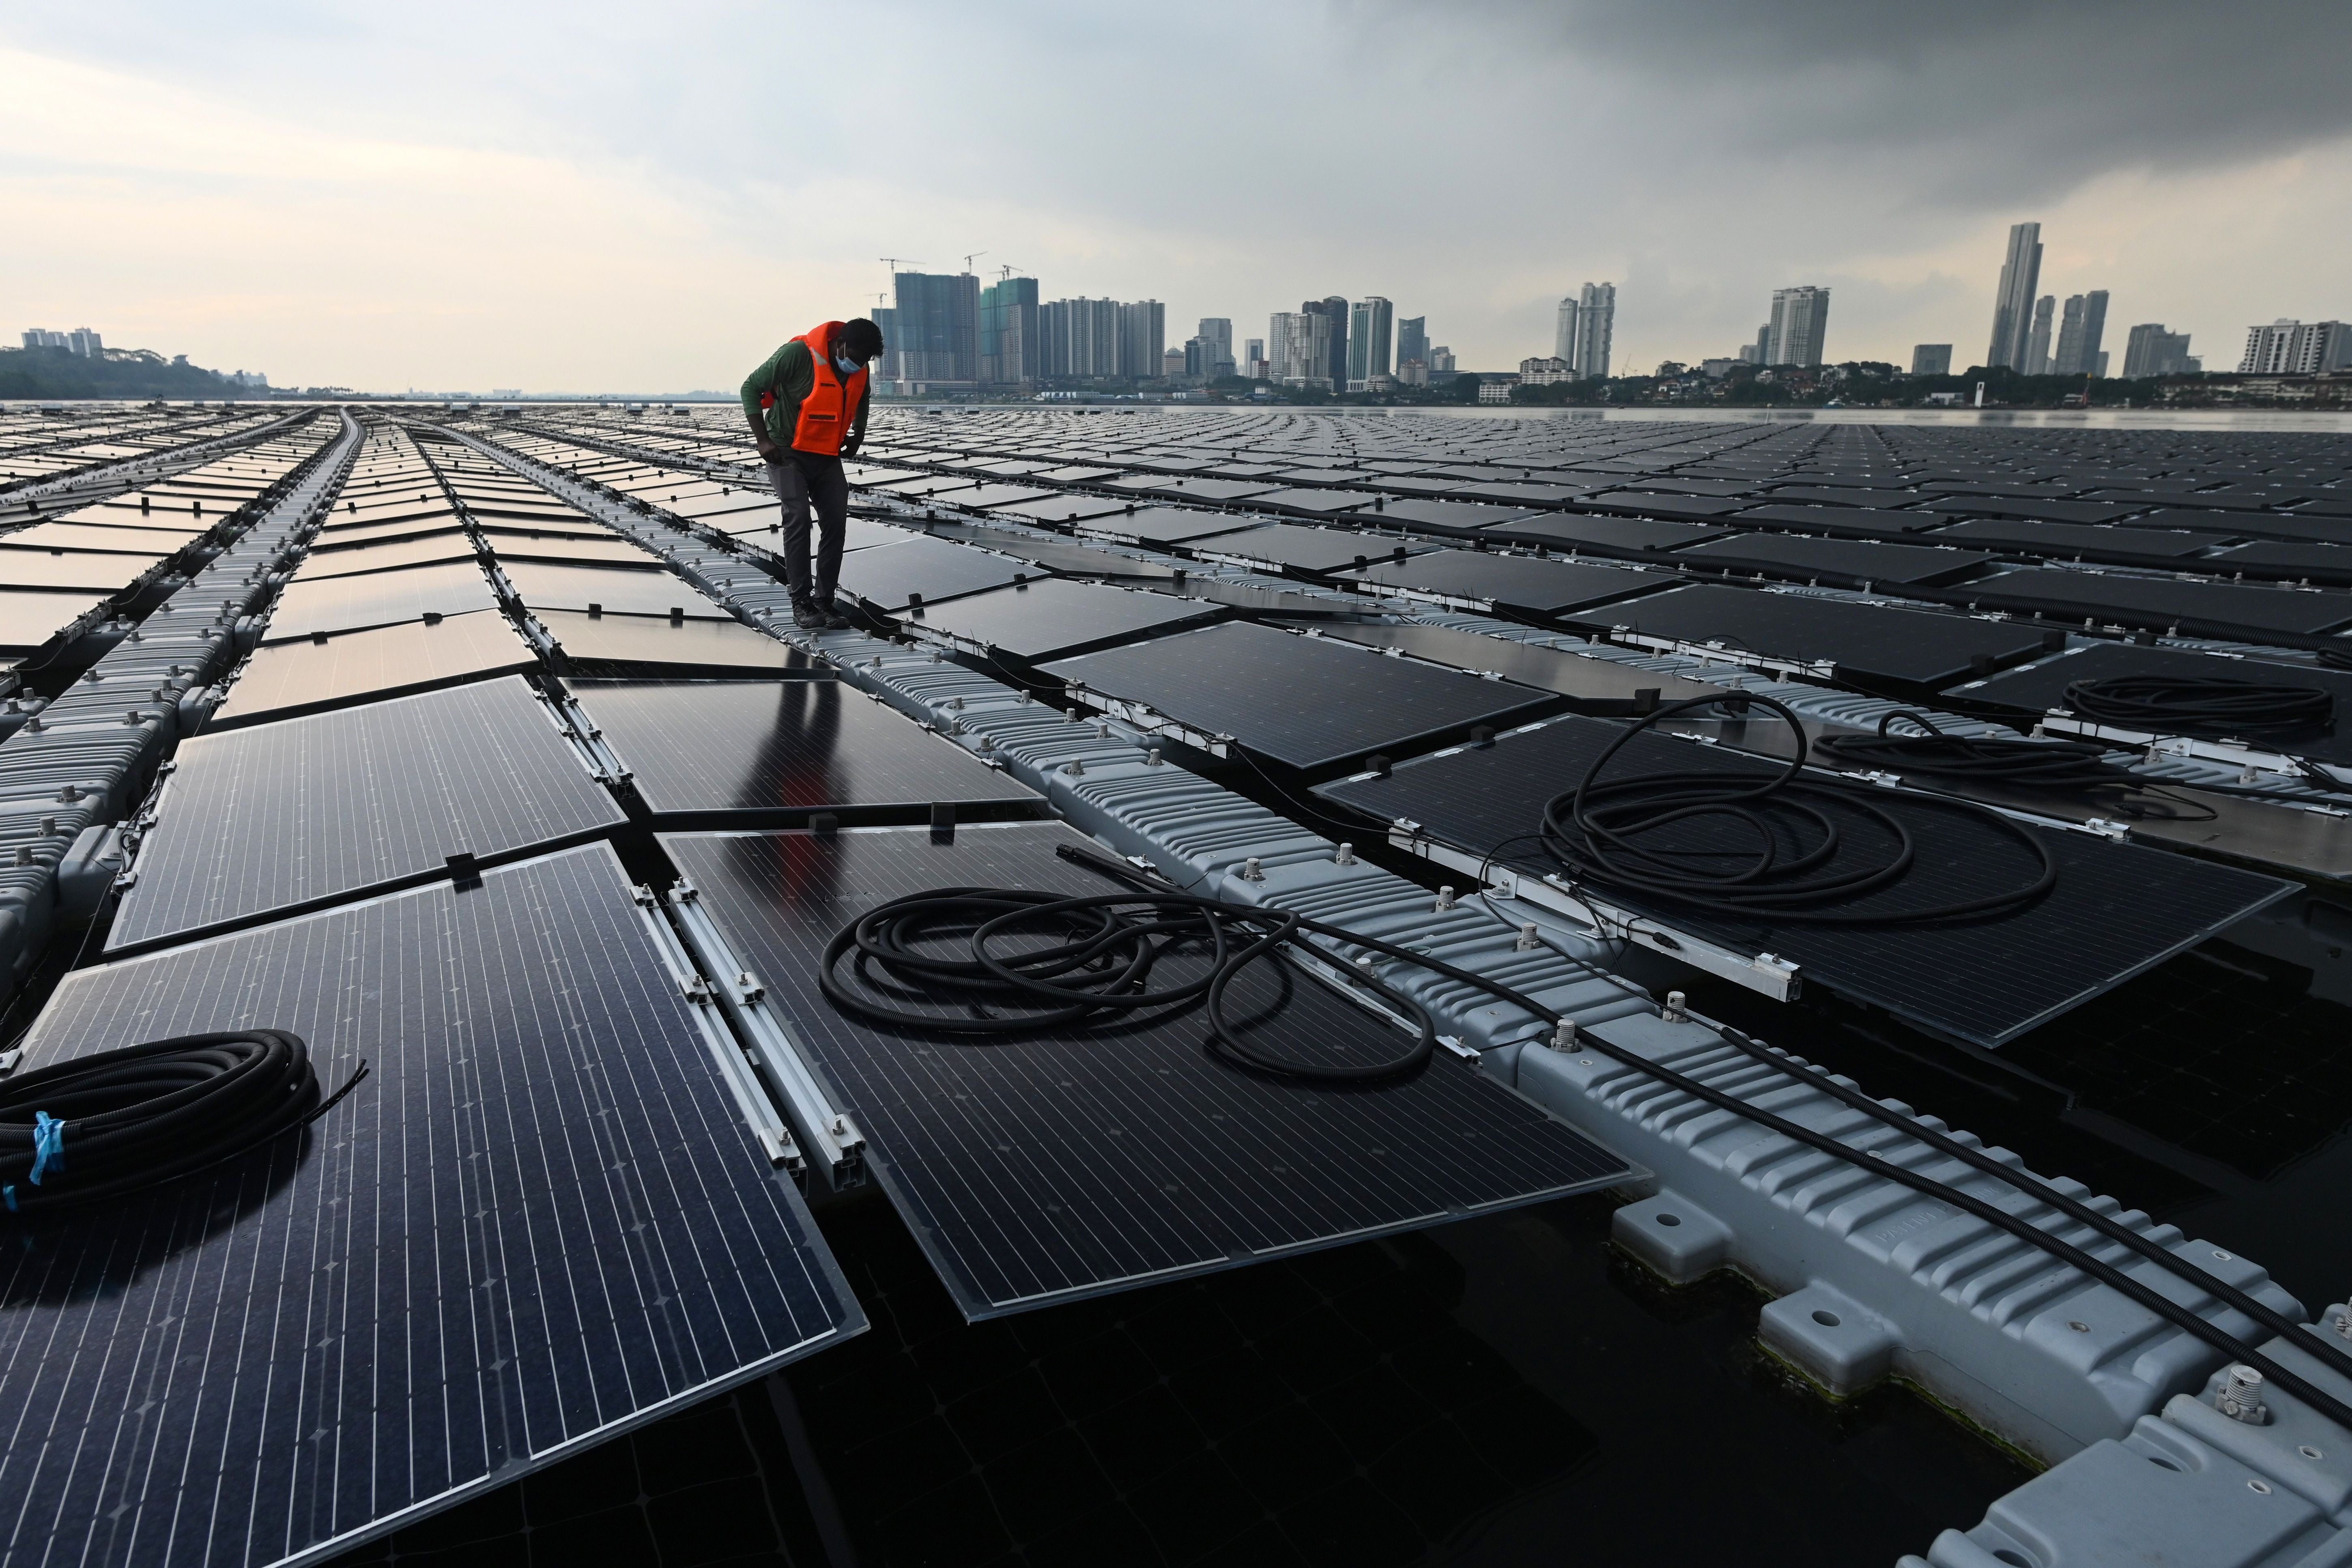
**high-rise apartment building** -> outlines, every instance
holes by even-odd
[[[1162,374],[1166,336],[1164,304],[1154,300],[1119,304],[1118,369],[1113,374],[1136,379],[1155,379]]]
[[[1553,356],[1573,364],[1577,362],[1580,302],[1578,296],[1570,295],[1561,298],[1557,310]]]
[[[1951,374],[1952,344],[1915,344],[1910,374],[1916,376],[1941,376]]]
[[[1334,295],[1318,300],[1308,300],[1302,303],[1301,313],[1323,316],[1328,322],[1328,339],[1324,367],[1314,374],[1328,378],[1334,391],[1345,391],[1349,365],[1348,339],[1351,310],[1349,302],[1342,297]]]
[[[1165,373],[1164,305],[1158,301],[1126,302],[1082,298],[1049,301],[1039,307],[1039,376],[1087,380],[1119,379],[1157,379]]]
[[[2104,289],[2067,298],[2052,365],[2053,374],[2069,375],[2101,374],[2101,342],[2108,295]]]
[[[897,324],[901,343],[899,353],[900,380],[934,385],[977,386],[980,378],[979,280],[973,274],[938,275],[900,273],[895,275]]]
[[[1017,386],[1035,382],[1039,374],[1039,295],[1037,279],[1009,276],[980,290],[980,379],[983,384]]]
[[[1575,352],[1571,361],[1578,377],[1584,379],[1603,379],[1609,375],[1613,345],[1613,321],[1616,301],[1613,281],[1583,284],[1579,300]]]
[[[2201,373],[2201,362],[2189,354],[2190,333],[2173,333],[2160,323],[2143,323],[2129,328],[2123,373],[2126,379],[2183,374],[2194,374]]]
[[[2000,275],[1987,365],[2032,372],[2039,367],[2028,363],[2027,349],[2033,302],[2037,293],[2042,252],[2038,222],[2014,224],[2010,232],[2006,257]]]
[[[1248,339],[1245,342],[1239,368],[1239,374],[1251,379],[1265,379],[1271,373],[1266,353],[1265,339]]]
[[[1203,318],[1199,321],[1197,337],[1206,344],[1202,368],[1199,373],[1203,378],[1212,380],[1234,375],[1237,373],[1231,319],[1223,318]]]
[[[2056,301],[2054,296],[2042,296],[2036,300],[2023,359],[2016,368],[2024,374],[2037,375],[2052,374],[2051,346]]]
[[[1275,313],[1270,320],[1267,357],[1270,363],[1270,378],[1283,384],[1332,387],[1331,369],[1332,316],[1321,309],[1322,301],[1308,301],[1315,309],[1291,313]]]
[[[93,359],[102,357],[103,346],[100,333],[86,327],[68,332],[62,332],[42,329],[29,329],[21,333],[22,346],[26,349],[47,347],[60,348],[79,356]]]
[[[1400,320],[1397,324],[1396,359],[1401,368],[1406,361],[1418,360],[1427,364],[1430,346],[1425,328],[1425,316]]]
[[[1797,286],[1774,290],[1764,363],[1775,365],[1816,366],[1822,363],[1831,290],[1815,286]]]
[[[1435,345],[1431,349],[1428,364],[1432,380],[1453,377],[1458,374],[1455,357],[1449,345]]]
[[[882,335],[885,346],[883,354],[874,368],[873,374],[875,380],[894,383],[900,379],[900,344],[897,310],[878,306],[869,314]]]
[[[2304,322],[2291,319],[2281,319],[2269,325],[2250,327],[2245,353],[2238,368],[2241,374],[2310,374],[2352,368],[2352,329],[2341,321]]]
[[[1389,300],[1375,296],[1357,302],[1350,308],[1348,374],[1350,390],[1362,390],[1369,378],[1391,374],[1391,354],[1393,334],[1393,306]]]

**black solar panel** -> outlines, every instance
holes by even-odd
[[[866,1132],[877,1174],[967,1317],[980,1319],[1538,1200],[1625,1179],[1625,1163],[1449,1056],[1403,1081],[1335,1089],[1304,1086],[1232,1069],[1206,1054],[1196,1017],[1078,1036],[1050,1034],[982,1043],[877,1030],[832,1008],[813,984],[819,956],[836,925],[890,898],[940,886],[1013,886],[1093,894],[1109,885],[1054,856],[1055,846],[1095,847],[1067,826],[1044,824],[961,829],[945,844],[919,829],[816,835],[665,836],[662,842],[729,939],[785,1012],[817,1071]],[[1235,984],[1233,1017],[1280,1003],[1263,1037],[1268,1047],[1362,1059],[1393,1055],[1402,1039],[1387,1026],[1301,976],[1282,988],[1255,970]]]
[[[1013,503],[1001,509],[1003,512],[1048,523],[1067,525],[1091,519],[1124,513],[1129,501],[1094,496],[1065,496],[1044,500]]]
[[[1187,547],[1192,554],[1207,559],[1226,560],[1276,568],[1292,567],[1309,572],[1328,572],[1352,566],[1365,566],[1373,561],[1412,554],[1430,548],[1424,543],[1336,529],[1326,529],[1290,524],[1271,524],[1199,541]]]
[[[1530,516],[1527,509],[1514,505],[1441,499],[1390,499],[1372,513],[1372,521],[1392,527],[1421,527],[1444,531],[1479,531]]]
[[[1036,574],[1036,568],[1029,563],[942,539],[914,537],[845,556],[841,571],[841,587],[863,601],[888,612],[915,603],[927,604],[994,588]]]
[[[1444,626],[1388,622],[1334,622],[1315,626],[1319,636],[1371,647],[1388,648],[1475,673],[1491,673],[1522,685],[1572,698],[1580,711],[1622,712],[1646,690],[1654,702],[1671,702],[1720,692],[1724,688],[1538,643],[1520,642]],[[1611,704],[1602,708],[1585,708],[1584,703]]]
[[[1643,519],[1559,512],[1501,524],[1486,532],[1489,539],[1523,545],[1540,545],[1561,551],[1636,560],[1652,558],[1659,552],[1727,535],[1731,531],[1715,526]]]
[[[2287,739],[2240,736],[2264,749],[2276,749],[2326,762],[2352,763],[2352,673],[2298,664],[2212,655],[2188,650],[2116,643],[2099,643],[2078,647],[2046,659],[1956,689],[1972,700],[2029,713],[2067,709],[2064,689],[2074,681],[2137,675],[2216,679],[2322,690],[2333,696],[2336,719],[2317,733],[2299,732]]]
[[[194,738],[184,743],[135,863],[136,881],[122,901],[107,942],[117,952],[445,873],[449,856],[469,854],[483,861],[577,839],[625,820],[611,796],[594,782],[524,681],[509,678]]]
[[[1605,608],[1577,617],[1587,624],[1677,642],[1709,644],[1793,661],[1831,661],[1845,675],[1933,688],[1972,674],[1979,659],[1989,661],[1988,668],[2019,660],[2043,647],[2046,634],[2027,624],[1888,607],[1847,600],[1701,584]]]
[[[676,574],[667,569],[654,571],[564,564],[536,561],[504,561],[499,568],[524,604],[533,608],[587,610],[597,607],[607,613],[727,618],[728,613]]]
[[[1785,529],[1843,538],[1903,540],[1951,521],[1956,513],[1899,510],[1851,506],[1771,504],[1751,507],[1727,520],[1746,527]]]
[[[591,674],[725,675],[808,675],[829,673],[795,648],[733,621],[614,615],[592,616],[583,612],[534,609],[532,616],[556,642],[568,671]]]
[[[1924,537],[1926,542],[1948,542],[1976,549],[2013,550],[2038,555],[2130,563],[2167,562],[2195,555],[2210,547],[2228,542],[2231,536],[2224,533],[2017,520],[1983,519],[1962,522]]]
[[[1744,952],[1770,952],[1799,965],[1801,977],[1949,1036],[1987,1047],[2000,1045],[2110,988],[2287,893],[2291,885],[2271,878],[2072,832],[2029,827],[2057,862],[2058,882],[2047,898],[2019,912],[1979,923],[1836,925],[1738,921],[1594,888],[1595,894],[1670,927]],[[1317,791],[1384,823],[1409,819],[1428,837],[1538,878],[1557,868],[1530,842],[1547,800],[1578,783],[1621,727],[1601,720],[1568,717],[1478,750],[1457,751],[1399,765],[1391,777],[1349,779]],[[1871,802],[1903,819],[1916,841],[1916,868],[1899,883],[1852,903],[1855,913],[1893,912],[1991,893],[2032,879],[2038,868],[2026,850],[1977,815],[1876,790]],[[1643,733],[1620,751],[1606,777],[1678,770],[1768,777],[1775,765],[1717,748]],[[1744,828],[1706,821],[1658,830],[1649,844],[1748,849]],[[1832,806],[1850,852],[1867,864],[1892,849],[1889,837],[1864,814]]]
[[[1406,589],[1468,603],[1517,608],[1545,616],[1616,601],[1673,584],[1677,579],[1666,574],[1477,551],[1444,550],[1342,574],[1342,581],[1360,582],[1373,588]]]
[[[474,559],[477,552],[469,535],[456,531],[350,548],[313,548],[294,574],[293,580],[298,583],[451,562],[467,562]]]
[[[300,1033],[331,1089],[366,1059],[371,1076],[305,1134],[128,1201],[15,1226],[0,1329],[0,1394],[19,1417],[0,1462],[18,1555],[104,1568],[180,1563],[241,1568],[341,1549],[860,1331],[865,1319],[789,1181],[772,1171],[719,1074],[712,1041],[667,970],[611,851],[596,846],[488,873],[470,891],[444,884],[68,976],[26,1040],[28,1064],[185,1032],[264,1025]]]
[[[1409,662],[1246,623],[1231,623],[1134,647],[1113,649],[1043,667],[1044,673],[1108,697],[1140,704],[1203,735],[1231,735],[1246,748],[1295,767],[1312,770],[1464,733],[1475,726],[1497,727],[1529,716],[1555,700],[1549,693]]]
[[[1675,563],[1701,567],[1759,571],[1769,575],[1845,585],[1946,583],[1993,560],[1981,552],[1927,546],[1759,532],[1740,534],[1697,544],[1675,552]]]
[[[273,643],[418,620],[429,613],[445,616],[497,608],[488,580],[471,558],[462,561],[360,575],[291,582],[280,594],[263,632],[263,641]]]
[[[926,628],[971,647],[1027,661],[1055,658],[1116,642],[1125,641],[1225,614],[1219,605],[1099,584],[1042,579],[928,607],[901,618],[905,626]]]
[[[2260,580],[2306,582],[2335,586],[2352,586],[2352,544],[2259,542],[2220,552],[2191,569],[2224,575],[2242,575]]]
[[[857,807],[927,807],[935,802],[1024,810],[1039,800],[1034,792],[904,716],[835,680],[572,682],[572,690],[633,777],[647,806],[657,815],[747,813],[778,825],[819,810],[840,812]]]
[[[1087,532],[1157,546],[1173,545],[1222,533],[1229,533],[1258,525],[1260,519],[1165,507],[1142,507],[1130,514],[1124,512],[1087,520],[1084,526]]]
[[[538,667],[538,658],[499,613],[486,611],[456,616],[434,623],[412,622],[332,636],[323,646],[302,640],[257,648],[205,727],[210,732]]]
[[[2049,568],[2028,568],[1994,574],[1967,584],[1969,598],[1991,606],[2076,614],[2161,630],[2184,620],[2199,620],[2254,630],[2318,635],[2352,623],[2352,595],[2273,586],[2214,583]]]

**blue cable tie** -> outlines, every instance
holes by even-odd
[[[62,1138],[65,1121],[37,1110],[34,1140],[36,1154],[29,1179],[36,1184],[42,1184],[44,1171],[53,1164],[61,1171],[63,1167]]]
[[[0,1199],[5,1199],[6,1207],[10,1213],[19,1212],[16,1195],[16,1186],[12,1183],[0,1187]]]

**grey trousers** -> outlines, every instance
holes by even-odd
[[[794,604],[829,605],[834,599],[845,538],[848,488],[840,458],[789,450],[781,460],[768,460],[765,465],[782,508],[782,545],[787,585]],[[811,529],[812,511],[819,531],[812,584]]]

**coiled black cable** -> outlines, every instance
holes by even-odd
[[[302,1038],[285,1030],[257,1029],[192,1035],[97,1053],[36,1068],[0,1081],[0,1205],[21,1214],[120,1197],[235,1158],[323,1114],[366,1075],[364,1061],[334,1096],[321,1103],[316,1073]]]
[[[2056,862],[2039,837],[1997,813],[1961,802],[1915,796],[1920,807],[1967,812],[2021,847],[2037,867],[2032,877],[1988,894],[1928,905],[1857,910],[1855,903],[1903,882],[1916,860],[1916,845],[1908,824],[1856,788],[1802,775],[1809,747],[1797,714],[1773,699],[1752,693],[1693,698],[1662,707],[1626,728],[1597,756],[1576,786],[1551,798],[1542,809],[1538,837],[1574,882],[1738,919],[1829,924],[1883,925],[1990,918],[2031,907],[2056,885]],[[1795,740],[1794,753],[1776,775],[1676,769],[1602,780],[1601,773],[1622,748],[1662,720],[1711,707],[1744,711],[1748,703],[1769,709],[1787,723]],[[1852,852],[1832,808],[1860,816],[1883,831],[1890,846],[1869,858]],[[1727,825],[1737,831],[1717,847],[1694,846],[1689,830]]]
[[[2094,742],[1954,734],[1943,731],[1924,714],[1897,710],[1882,716],[1876,734],[1827,734],[1812,742],[1818,755],[1853,770],[1921,775],[1966,783],[1997,784],[2050,790],[2077,790],[2137,783],[2129,770],[2106,760],[2106,748]],[[1895,735],[1890,728],[1895,720],[1909,721],[1925,733]]]
[[[1318,925],[1290,911],[1239,906],[1193,895],[1140,886],[1128,893],[1070,897],[1018,889],[952,887],[901,897],[869,910],[835,934],[818,973],[821,991],[837,1007],[887,1026],[978,1037],[1006,1037],[1145,1013],[1171,1016],[1198,1007],[1205,1012],[1213,1051],[1233,1063],[1276,1075],[1317,1080],[1367,1081],[1405,1074],[1426,1063],[1435,1042],[1434,1024],[1424,1006],[1372,974],[1349,975],[1415,1023],[1413,1046],[1391,1059],[1363,1064],[1309,1062],[1260,1049],[1236,1029],[1224,1010],[1228,989],[1244,972]],[[1154,973],[1172,955],[1206,955],[1208,966],[1191,978],[1153,984]],[[920,998],[958,1008],[959,1014],[927,1013],[902,1005]],[[856,986],[837,977],[845,956]],[[1024,938],[1028,945],[1013,952],[1005,944]]]
[[[2165,732],[2205,731],[2221,735],[2284,737],[2325,731],[2332,717],[2333,695],[2317,688],[2248,680],[2226,677],[2139,674],[2078,680],[2067,685],[2063,699],[2066,706],[2087,719],[2144,731]]]
[[[1588,1031],[1576,1037],[1574,1048],[1603,1055],[1641,1074],[1792,1142],[1864,1169],[1969,1215],[2108,1287],[2185,1333],[2263,1373],[2269,1384],[2300,1399],[2323,1416],[2352,1430],[2352,1407],[2153,1285],[1990,1197],[1926,1174],[1883,1152],[1778,1115],[1742,1097]],[[1718,1029],[1722,1041],[1759,1064],[1832,1097],[1921,1146],[2006,1186],[2147,1261],[2284,1339],[2338,1373],[2352,1377],[2352,1353],[2155,1240],[1979,1146],[1965,1142],[1807,1064],[1733,1030]],[[1314,936],[1412,965],[1499,999],[1555,1027],[1568,1020],[1521,990],[1420,951],[1318,921],[1289,915],[1284,922],[1297,936]],[[1056,855],[1139,891],[1140,901],[1188,908],[1200,901],[1154,885],[1127,866],[1065,846]],[[938,1030],[951,1022],[855,999],[849,1010],[919,1029]],[[1406,1003],[1428,1038],[1429,1015],[1361,965],[1348,971],[1386,996]],[[835,939],[821,982],[840,1005],[831,973],[861,921]],[[1031,911],[1066,901],[1046,894],[1015,891],[1009,901]],[[1284,911],[1218,906],[1234,913],[1274,918]],[[932,895],[917,895],[883,908],[908,906]],[[941,899],[962,899],[970,889],[944,889]],[[950,992],[950,997],[969,1005],[973,994]]]

